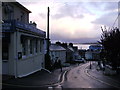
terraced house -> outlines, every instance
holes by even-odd
[[[2,2],[2,39],[2,73],[6,75],[12,75],[16,77],[22,77],[28,75],[44,68],[44,42],[46,35],[47,34],[43,31],[37,28],[37,24],[34,22],[30,21],[30,24],[29,21],[29,14],[32,12],[25,8],[24,6],[17,2]]]

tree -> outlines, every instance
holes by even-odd
[[[104,49],[103,52],[104,50],[104,56],[102,57],[106,58],[107,61],[110,62],[113,68],[113,69],[117,69],[120,65],[120,42],[119,44],[120,40],[120,30],[117,28],[115,28],[109,31],[105,30],[104,32],[102,28],[102,33],[101,38],[99,43],[102,44],[102,45]]]

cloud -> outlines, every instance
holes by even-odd
[[[77,3],[79,2],[76,3],[76,2],[72,3],[64,3],[57,11],[53,16],[52,14],[52,16],[53,19],[57,19],[65,17],[77,18],[81,19],[79,18],[84,18],[84,13],[91,14],[88,10],[89,9],[84,8],[83,3],[81,2]]]
[[[118,9],[118,2],[106,2],[105,10],[114,10]]]
[[[60,41],[63,42],[67,42],[80,43],[91,42],[95,42],[99,41],[99,38],[98,37],[90,38],[85,37],[83,38],[69,38],[69,35],[64,36],[59,34],[52,34],[51,37],[52,42]],[[66,39],[66,37],[67,37],[67,38]]]
[[[43,13],[39,13],[38,15],[42,18],[46,18],[47,16],[47,15]]]
[[[113,27],[112,26],[114,23],[118,15],[118,3],[116,2],[109,2],[99,3],[97,2],[95,6],[98,5],[100,5],[97,7],[102,7],[100,11],[101,15],[97,15],[99,16],[95,19],[97,20],[92,21],[92,23],[100,25],[104,25],[109,27]],[[116,25],[117,27],[117,22],[115,23]]]
[[[94,21],[92,23],[101,25],[105,25],[109,27],[113,27],[112,26],[114,23],[118,15],[117,12],[110,12],[112,13],[108,13],[98,18]],[[117,22],[116,23],[117,25]]]
[[[56,1],[51,3],[50,6],[50,39],[53,41],[57,40],[55,41],[71,42],[94,42],[99,40],[101,33],[100,26],[103,25],[111,26],[115,20],[117,16],[117,3],[111,2],[90,2],[66,2],[58,0],[58,2]],[[26,7],[33,12],[30,15],[30,20],[34,21],[37,23],[38,27],[39,28],[45,31],[48,31],[46,30],[47,24],[47,6],[46,2],[40,2],[36,3],[32,3],[26,4]]]

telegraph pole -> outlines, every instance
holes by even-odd
[[[49,70],[51,70],[51,62],[49,52],[50,52],[49,48],[50,44],[49,31],[49,13],[50,11],[48,6],[47,10],[48,8],[47,15],[47,52],[45,56],[45,68]]]
[[[50,11],[48,6],[47,20],[47,52],[49,55],[49,44],[50,46],[49,41],[49,13]]]

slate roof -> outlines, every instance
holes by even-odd
[[[53,44],[50,45],[50,50],[53,51],[65,51],[66,49],[59,45]]]
[[[74,51],[74,49],[73,48],[68,46],[68,50],[69,48],[73,53]]]

